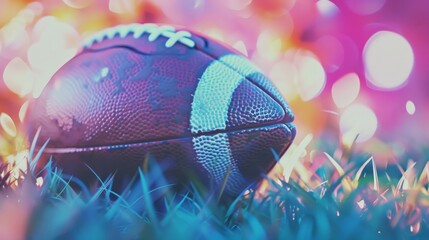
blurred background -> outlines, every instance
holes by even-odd
[[[340,146],[367,152],[382,166],[400,159],[423,161],[427,155],[425,146],[429,136],[429,111],[427,111],[429,98],[429,30],[428,26],[429,0],[345,0],[341,1],[317,0],[137,0],[60,0],[33,1],[21,0],[0,0],[0,156],[6,156],[17,149],[15,143],[11,150],[10,141],[23,141],[20,122],[24,115],[28,100],[37,97],[54,72],[79,51],[83,40],[94,32],[110,26],[127,23],[159,22],[185,26],[215,38],[232,46],[247,56],[268,75],[291,105],[295,113],[298,132],[296,145],[309,138],[319,140],[312,143],[315,148],[323,144],[323,150],[338,157],[343,154],[337,152]]]

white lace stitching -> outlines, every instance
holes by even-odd
[[[132,33],[135,39],[139,38],[145,33],[149,34],[148,39],[151,42],[156,40],[161,36],[167,38],[165,45],[166,48],[169,48],[173,46],[178,42],[182,44],[191,48],[195,46],[195,42],[189,38],[192,36],[190,32],[181,30],[182,31],[177,31],[174,27],[166,25],[160,26],[153,24],[148,23],[146,24],[139,24],[121,25],[114,27],[106,29],[97,33],[87,41],[84,43],[84,47],[87,48],[91,46],[95,43],[101,42],[105,39],[111,39],[119,35],[122,39]]]

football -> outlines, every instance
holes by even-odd
[[[73,176],[89,184],[96,181],[95,173],[102,179],[114,173],[116,182],[124,184],[132,178],[150,155],[165,171],[166,177],[175,183],[186,184],[196,180],[215,192],[224,186],[224,193],[230,196],[236,196],[259,181],[275,164],[279,157],[288,149],[296,134],[291,109],[278,91],[266,76],[248,60],[236,51],[200,34],[182,28],[165,25],[149,24],[130,24],[109,28],[96,34],[85,43],[82,51],[57,71],[39,97],[31,102],[25,120],[30,140],[36,135],[37,130],[41,128],[36,147],[40,148],[48,140],[40,165],[44,163],[51,157],[56,165],[66,174]]]

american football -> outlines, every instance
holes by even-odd
[[[165,169],[167,177],[173,182],[186,183],[192,179],[197,179],[214,191],[219,189],[225,183],[224,191],[227,195],[236,196],[259,181],[275,164],[279,157],[288,149],[296,134],[291,109],[268,78],[244,56],[214,40],[183,28],[156,24],[129,24],[106,29],[93,36],[85,43],[83,49],[54,75],[39,97],[31,103],[25,120],[29,137],[34,138],[37,130],[41,129],[37,144],[38,150],[48,140],[47,148],[43,149],[45,162],[52,156],[54,163],[66,173],[89,183],[96,180],[93,171],[102,179],[115,173],[115,181],[126,182],[132,178],[148,156],[152,157]]]

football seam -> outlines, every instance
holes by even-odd
[[[147,35],[149,42],[155,41],[160,36],[167,38],[165,45],[166,48],[169,48],[173,46],[178,42],[188,47],[194,47],[196,43],[191,39],[192,35],[191,33],[185,30],[176,30],[173,26],[167,25],[160,25],[149,23],[143,24],[136,24],[120,25],[113,27],[108,28],[97,32],[84,43],[84,48],[88,48],[97,43],[104,41],[104,39],[112,39],[116,37],[124,38],[131,34],[134,39],[140,39],[143,35]]]
[[[266,127],[270,127],[274,129],[276,127],[285,127],[291,136],[291,138],[294,138],[292,128],[295,128],[290,126],[291,122],[283,122],[279,123],[265,125],[261,125],[257,127],[249,128],[238,128],[231,130],[230,128],[228,131],[224,130],[218,130],[202,133],[197,134],[189,136],[173,137],[169,137],[156,139],[152,139],[144,141],[123,143],[117,143],[110,145],[105,145],[82,147],[73,147],[51,148],[46,147],[43,151],[46,153],[56,154],[63,153],[68,153],[89,152],[103,150],[110,150],[126,148],[132,147],[136,147],[150,143],[161,142],[165,141],[174,140],[187,139],[187,138],[191,139],[195,137],[204,136],[211,136],[224,133],[225,134],[243,131],[250,130],[254,130]]]

